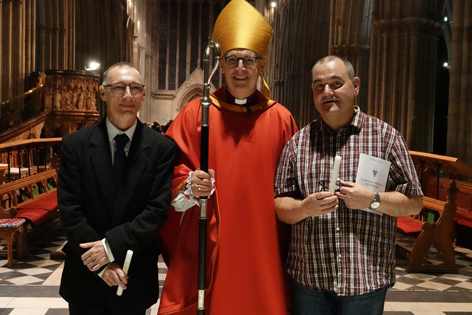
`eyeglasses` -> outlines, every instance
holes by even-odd
[[[264,59],[261,57],[255,57],[251,56],[239,57],[232,55],[233,56],[229,56],[223,57],[223,58],[230,67],[237,67],[239,63],[240,60],[242,60],[245,67],[251,67],[249,68],[255,67],[256,63],[258,59]]]
[[[134,83],[134,84],[127,85],[119,83],[117,84],[105,85],[104,88],[110,88],[109,90],[113,93],[117,94],[124,95],[126,91],[126,88],[129,87],[130,93],[133,95],[141,95],[144,93],[144,89],[145,85],[139,84]]]

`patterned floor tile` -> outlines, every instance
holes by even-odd
[[[14,265],[10,268],[5,267],[6,259],[0,256],[0,315],[42,314],[49,315],[68,315],[66,303],[58,307],[55,303],[64,303],[58,293],[58,287],[63,259],[51,259],[50,253],[62,248],[65,243],[65,239],[60,229],[52,229],[35,243],[29,244],[29,255],[21,261],[15,261]],[[398,256],[396,270],[396,285],[388,291],[384,315],[433,315],[438,314],[445,315],[472,315],[472,250],[457,247],[456,253],[456,263],[460,268],[458,274],[442,274],[406,273],[408,262],[404,257]],[[50,298],[54,303],[50,305],[45,305],[38,301],[34,313],[24,313],[32,310],[23,308],[15,304],[22,298]],[[159,279],[162,287],[168,270],[161,259],[159,265],[160,272]],[[397,243],[407,249],[414,247],[411,239],[400,236]],[[429,254],[428,263],[436,264],[441,262],[433,248]],[[157,315],[157,305],[147,311],[147,315]],[[433,307],[424,306],[434,302],[442,302]]]

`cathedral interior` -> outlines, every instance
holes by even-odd
[[[472,106],[472,58],[468,49],[472,47],[472,0],[253,0],[248,2],[255,6],[273,27],[274,36],[268,50],[265,78],[271,90],[271,97],[289,109],[300,129],[317,117],[311,90],[311,69],[317,60],[327,55],[336,55],[350,60],[362,85],[355,102],[363,111],[389,123],[403,135],[410,150],[432,211],[437,207],[436,219],[449,210],[454,212],[450,224],[455,229],[450,244],[456,248],[454,261],[438,258],[444,268],[440,273],[409,264],[407,254],[404,268],[400,267],[397,289],[389,293],[385,314],[472,314]],[[131,62],[141,73],[148,92],[138,117],[144,123],[165,125],[173,120],[186,103],[202,95],[204,73],[202,58],[216,19],[228,0],[0,0],[0,173],[5,183],[57,167],[57,150],[61,137],[95,123],[106,114],[106,106],[97,95],[102,72],[116,62]],[[29,260],[24,263],[44,269],[42,276],[22,273],[14,266],[0,267],[0,314],[66,314],[65,306],[56,292],[61,261],[31,240]],[[24,307],[22,303],[34,304],[38,295],[58,299],[53,306]],[[218,71],[212,80],[212,92],[224,84],[224,76]],[[54,234],[46,250],[54,251],[64,239]],[[452,210],[443,205],[448,200],[457,201]],[[450,193],[453,183],[460,191],[454,197]],[[435,292],[425,297],[417,292]],[[33,253],[38,245],[43,254]],[[54,232],[54,225],[50,225],[46,232]],[[15,259],[21,257],[17,246]],[[32,230],[27,242],[36,235]],[[419,277],[408,271],[418,270]]]

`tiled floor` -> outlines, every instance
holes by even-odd
[[[396,278],[396,285],[388,291],[384,314],[393,315],[467,315],[472,315],[472,250],[464,248],[456,247],[456,263],[459,267],[458,274],[436,274],[414,273],[407,273],[405,269],[408,263],[403,257],[397,257]],[[411,250],[413,244],[411,240],[401,235],[398,235],[397,244],[403,248]],[[428,260],[433,264],[439,264],[435,250],[431,249]]]
[[[59,229],[51,229],[38,242],[29,245],[30,253],[27,259],[15,262],[12,268],[3,267],[6,263],[5,257],[0,257],[0,315],[64,315],[68,314],[66,302],[59,296],[58,291],[63,261],[59,259],[50,259],[50,252],[62,247],[65,241]],[[460,268],[458,274],[409,274],[404,271],[407,261],[399,257],[397,263],[397,284],[388,291],[384,314],[391,315],[472,315],[472,251],[464,248],[456,248],[456,261]],[[397,243],[407,248],[413,244],[408,239],[400,238]],[[160,262],[161,280],[163,284],[166,273],[165,263]],[[157,315],[157,303],[146,314]]]

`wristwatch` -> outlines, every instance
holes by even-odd
[[[377,210],[380,205],[380,197],[378,192],[374,192],[374,198],[370,206],[368,207],[372,210]]]

